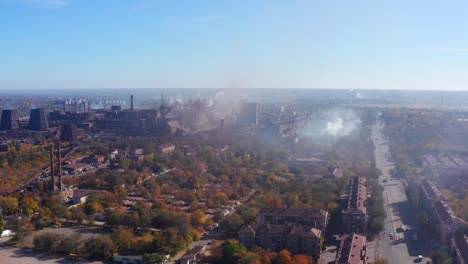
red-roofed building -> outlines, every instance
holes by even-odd
[[[327,221],[328,212],[320,209],[292,208],[263,208],[259,213],[258,222],[262,224],[283,225],[305,225],[314,227],[321,230],[325,230],[326,225]]]
[[[241,228],[238,233],[239,235],[239,241],[247,247],[252,248],[258,246],[276,251],[287,249],[294,254],[300,254],[312,256],[315,258],[320,258],[321,238],[322,233],[320,229],[299,225],[282,225],[260,224],[254,225],[246,225]]]
[[[342,222],[344,227],[347,232],[365,234],[367,229],[367,223],[368,219],[367,210],[367,194],[366,179],[363,177],[352,177],[349,181],[348,195],[347,200],[346,207],[342,211]]]
[[[337,253],[335,264],[363,264],[367,263],[366,260],[366,236],[359,235],[355,234],[349,234],[351,235],[346,235],[342,238],[339,249]]]

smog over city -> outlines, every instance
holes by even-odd
[[[0,264],[66,263],[169,264],[409,264],[468,264],[468,69],[467,1],[275,0],[214,0],[196,1],[108,0],[90,1],[68,0],[0,0]]]

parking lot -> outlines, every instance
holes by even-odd
[[[67,226],[55,228],[45,228],[42,230],[34,232],[27,236],[24,241],[23,245],[26,247],[33,247],[33,242],[34,236],[47,232],[65,235],[69,236],[73,234],[79,234],[81,240],[85,240],[85,239],[99,235],[111,235],[111,230],[104,229],[99,227],[91,226],[81,226]]]

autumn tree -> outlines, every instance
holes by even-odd
[[[226,234],[229,236],[234,236],[239,228],[244,224],[244,220],[243,219],[239,214],[235,213],[232,214],[227,216],[226,216],[221,223],[221,226],[226,230]]]
[[[200,210],[198,209],[191,213],[191,218],[192,224],[197,225],[203,225],[205,224],[207,220],[205,214]]]
[[[6,196],[4,197],[0,197],[0,205],[3,210],[3,213],[6,215],[12,214],[16,212],[18,208],[18,202],[17,198],[13,197]]]
[[[296,264],[313,264],[315,263],[312,258],[311,256],[301,255],[295,255],[293,259],[293,262]]]
[[[291,254],[288,250],[284,249],[285,250],[280,251],[277,255],[275,259],[274,263],[279,264],[294,264],[294,260]]]
[[[131,251],[135,246],[136,240],[135,236],[132,231],[122,228],[118,228],[112,235],[111,237],[117,247],[118,247],[119,251],[126,252]]]
[[[4,231],[5,223],[3,215],[0,214],[0,233],[2,233]]]
[[[105,236],[99,236],[97,237],[91,237],[84,241],[84,249],[85,251],[89,256],[103,259],[107,259],[113,256],[117,251],[117,247],[109,237]]]
[[[244,245],[243,245],[236,240],[228,240],[222,244],[221,247],[222,249],[223,263],[231,264],[235,264],[240,259],[241,255],[242,254],[247,252],[247,250]]]

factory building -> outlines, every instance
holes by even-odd
[[[31,130],[40,131],[44,131],[48,129],[49,128],[47,115],[44,109],[37,108],[39,109],[31,109],[30,116],[29,125],[29,129]]]
[[[19,128],[19,116],[17,111],[15,110],[3,110],[2,113],[0,125],[0,130],[18,130]]]

